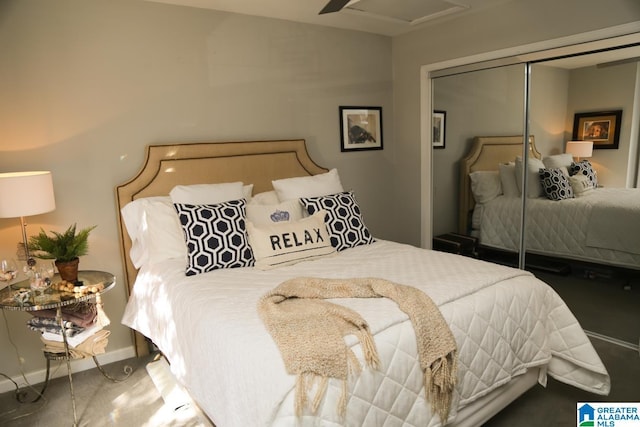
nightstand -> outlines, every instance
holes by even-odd
[[[56,322],[62,329],[66,329],[62,314],[62,307],[83,302],[92,302],[101,303],[101,294],[110,290],[115,286],[115,276],[109,273],[100,271],[79,271],[78,280],[83,285],[68,288],[59,286],[61,282],[59,275],[55,274],[51,280],[52,285],[43,292],[38,294],[30,288],[30,279],[19,281],[0,290],[0,308],[6,310],[36,312],[41,310],[56,309]],[[71,354],[67,336],[63,333],[63,351],[57,352],[44,351],[44,355],[47,362],[45,382],[39,396],[43,394],[48,384],[51,360],[66,360],[72,403],[74,426],[77,425],[75,398],[70,360],[74,358]],[[93,359],[100,372],[107,378],[113,381],[121,381],[110,376],[106,373],[94,355]],[[131,374],[132,370],[128,365],[125,369],[125,379]]]
[[[478,257],[478,239],[474,237],[455,233],[446,233],[433,238],[433,249],[435,250],[458,254],[476,258]]]

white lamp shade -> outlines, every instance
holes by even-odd
[[[0,218],[5,218],[22,217],[46,213],[55,210],[55,203],[52,176],[50,171],[32,171],[30,172],[0,173]]]
[[[593,147],[593,141],[568,141],[566,147],[566,153],[570,154],[574,157],[580,157],[578,158],[587,157],[592,157]]]

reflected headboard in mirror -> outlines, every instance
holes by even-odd
[[[462,234],[469,235],[471,219],[475,203],[471,189],[471,182],[469,174],[476,171],[497,171],[500,164],[514,161],[517,156],[523,156],[523,135],[518,136],[483,136],[475,137],[468,153],[460,162],[459,220],[458,231]],[[531,135],[529,139],[529,157],[542,158],[535,145],[535,138]]]

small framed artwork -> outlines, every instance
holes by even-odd
[[[434,110],[433,115],[433,127],[432,144],[433,148],[440,149],[445,149],[446,125],[446,111],[438,110]]]
[[[382,123],[382,107],[361,107],[339,106],[340,118],[341,144],[341,151],[379,150],[383,149]]]
[[[619,144],[622,110],[607,111],[582,113],[576,113],[574,117],[573,136],[573,140],[586,140],[593,141],[593,149],[617,149]]]

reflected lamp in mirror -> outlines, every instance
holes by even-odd
[[[593,149],[593,141],[568,141],[566,145],[566,153],[569,153],[578,160],[579,162],[581,158],[585,158],[592,157]]]
[[[35,260],[31,258],[28,250],[25,217],[50,212],[56,209],[54,196],[52,176],[50,171],[30,171],[27,172],[0,173],[0,218],[20,218],[25,258],[27,265],[31,266],[35,265]]]

